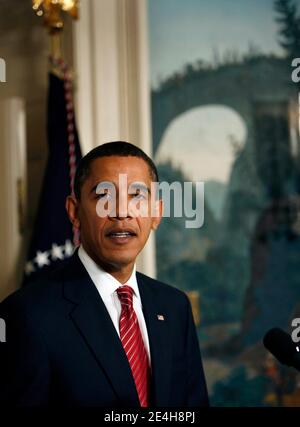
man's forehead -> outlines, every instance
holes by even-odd
[[[151,173],[149,165],[145,161],[144,159],[132,156],[122,157],[124,156],[108,156],[104,157],[100,157],[92,161],[89,169],[89,178],[94,181],[97,180],[100,182],[102,180],[118,180],[119,175],[126,175],[128,180],[133,182],[139,179],[144,180],[151,181]]]
[[[111,156],[101,156],[96,158],[91,161],[91,165],[95,165],[97,163],[108,164],[115,163],[113,164],[117,164],[124,163],[122,164],[135,163],[139,163],[144,164],[147,168],[147,163],[143,158],[131,155],[127,156],[113,155],[109,155]]]
[[[108,180],[109,179],[97,179],[89,180],[88,183],[88,187],[89,187],[96,191],[97,187],[106,187],[110,186],[109,183],[117,188],[126,186],[126,190],[129,186],[132,189],[136,188],[137,189],[147,189],[149,190],[152,183],[150,179],[148,180],[143,180],[145,181],[139,180],[127,179],[127,176],[124,174],[120,174],[120,179],[115,179],[117,180],[112,179]]]

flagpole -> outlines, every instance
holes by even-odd
[[[62,42],[61,31],[55,31],[57,32],[50,33],[50,55],[53,59],[57,60],[63,57],[62,52]]]

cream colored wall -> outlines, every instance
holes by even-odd
[[[0,298],[4,298],[15,289],[21,278],[21,274],[20,265],[22,265],[24,260],[24,234],[26,203],[26,152],[25,129],[25,114],[24,103],[21,99],[15,98],[11,98],[0,102],[1,155],[0,158],[0,172],[1,170],[0,189],[1,199],[3,203],[0,210],[0,234],[1,238],[0,253]]]
[[[44,72],[46,65],[47,39],[37,23],[29,3],[19,0],[12,2],[0,2],[0,56],[6,60],[6,83],[0,83],[0,101],[2,110],[1,121],[1,137],[0,141],[1,153],[6,153],[6,162],[0,170],[0,179],[2,183],[6,181],[6,187],[11,189],[10,193],[5,193],[4,205],[0,212],[0,223],[4,224],[1,230],[0,243],[0,254],[4,254],[5,264],[0,277],[0,300],[10,292],[19,286],[24,254],[24,246],[29,234],[30,225],[32,225],[37,202],[36,196],[39,192],[46,152],[44,147],[45,141],[45,106],[46,76]],[[17,139],[13,137],[12,129],[9,125],[9,110],[13,108],[10,99],[16,97],[22,100],[26,114],[26,139],[27,143],[26,152],[28,171],[28,220],[25,232],[21,235],[15,225],[17,191],[15,181],[15,171],[10,171],[7,156],[18,152],[19,147],[10,145],[18,145]],[[14,265],[15,274],[11,273]]]

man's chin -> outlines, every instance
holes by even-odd
[[[109,264],[119,270],[134,264],[135,262],[135,258],[121,257],[115,257],[117,258],[110,259]]]
[[[120,270],[134,264],[137,256],[137,254],[135,250],[134,254],[128,253],[129,251],[124,250],[120,250],[118,251],[114,251],[114,253],[110,253],[105,256],[102,258],[105,264],[111,268],[116,271]]]

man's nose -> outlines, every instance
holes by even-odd
[[[125,219],[129,217],[130,217],[128,206],[129,202],[128,195],[126,191],[126,194],[119,194],[116,201],[116,218],[119,219]]]

